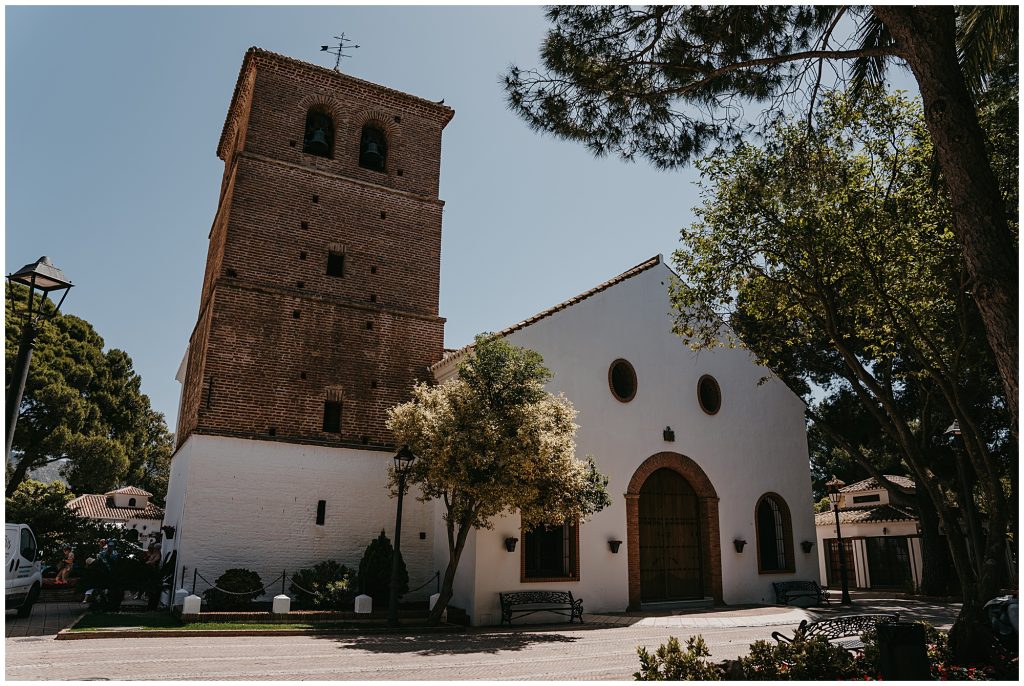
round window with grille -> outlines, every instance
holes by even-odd
[[[636,393],[637,385],[637,380],[635,371],[632,365],[627,361],[623,359],[618,359],[612,363],[609,369],[609,385],[612,393],[620,402],[628,402],[632,400]]]

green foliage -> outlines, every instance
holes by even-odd
[[[204,593],[204,597],[210,610],[221,611],[241,611],[248,610],[253,600],[264,594],[264,590],[261,578],[256,572],[241,568],[234,568],[226,571],[214,581],[215,588],[207,589]],[[225,593],[218,589],[230,592]]]
[[[833,507],[830,499],[828,496],[824,496],[814,504],[814,513],[819,513],[832,511]]]
[[[704,153],[731,150],[750,133],[760,132],[794,101],[806,112],[806,101],[850,78],[857,87],[884,83],[886,68],[896,58],[897,49],[890,30],[870,7],[768,5],[662,6],[559,5],[546,10],[551,27],[542,43],[540,70],[511,66],[503,78],[508,106],[534,129],[582,143],[596,155],[617,154],[628,161],[642,156],[660,168],[683,166]],[[959,55],[967,82],[982,93],[1003,54],[1016,54],[1017,10],[1013,7],[960,8]],[[921,35],[922,44],[944,40],[939,36]],[[962,76],[954,73],[945,75],[951,81]]]
[[[298,605],[325,610],[340,610],[349,606],[354,595],[355,583],[353,571],[333,560],[326,560],[306,569],[301,570],[293,575],[290,590]]]
[[[6,498],[5,509],[6,521],[27,524],[32,528],[43,555],[43,560],[49,564],[54,564],[60,560],[65,546],[72,547],[76,553],[92,554],[96,552],[95,542],[111,529],[98,526],[90,520],[80,517],[65,505],[76,497],[62,482],[45,483],[29,479],[22,482],[11,496]]]
[[[788,643],[778,643],[761,640],[751,644],[749,655],[739,660],[745,680],[787,680],[806,681],[855,679],[864,677],[863,663],[854,659],[846,650],[819,637]]]
[[[542,387],[551,375],[536,352],[514,346],[497,337],[478,336],[473,350],[460,365],[458,376],[436,386],[418,385],[413,391],[413,400],[390,409],[388,425],[399,444],[407,444],[419,458],[411,467],[410,481],[419,485],[425,499],[444,499],[447,509],[446,520],[454,525],[488,529],[497,514],[520,512],[523,526],[560,525],[567,519],[582,519],[610,504],[605,487],[607,483],[592,461],[575,458],[575,410],[566,398],[548,393]]]
[[[429,619],[437,622],[451,595],[455,572],[469,532],[475,528],[491,528],[496,515],[519,513],[524,529],[544,525],[560,526],[567,520],[583,520],[611,503],[606,490],[608,479],[598,471],[593,459],[581,460],[575,457],[575,411],[568,399],[545,392],[543,385],[552,377],[538,353],[511,345],[498,336],[480,335],[458,368],[458,375],[437,386],[417,385],[411,401],[389,409],[388,426],[399,445],[406,444],[418,458],[410,467],[409,482],[419,486],[422,500],[443,500],[450,558],[442,581],[441,596]],[[390,483],[394,493],[398,482],[392,469]]]
[[[634,680],[641,681],[721,680],[723,675],[722,668],[709,660],[710,652],[702,636],[698,636],[687,639],[685,652],[681,649],[678,639],[670,636],[668,642],[658,647],[652,656],[644,646],[638,647],[637,651],[641,667],[639,671],[634,673]]]
[[[379,536],[368,545],[360,561],[358,571],[358,582],[361,593],[371,596],[377,604],[387,601],[389,597],[392,561],[394,552],[393,546],[383,530]],[[399,598],[408,591],[408,573],[403,557],[399,551],[398,574],[398,592]]]
[[[125,351],[114,349],[104,352],[104,342],[88,322],[69,314],[60,314],[39,326],[13,447],[14,468],[8,473],[7,496],[11,495],[30,470],[67,458],[64,475],[76,493],[102,493],[121,486],[134,485],[150,491],[159,505],[166,490],[173,441],[162,415],[152,409],[148,397],[140,392],[141,381]],[[18,285],[13,292],[17,307],[16,315],[9,297],[6,306],[6,374],[10,379],[21,340],[27,289]],[[52,312],[52,302],[42,304],[44,312]]]

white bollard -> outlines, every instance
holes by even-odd
[[[287,614],[290,610],[290,597],[281,593],[273,598],[272,611],[273,614]]]
[[[196,615],[200,614],[201,604],[201,600],[200,596],[194,595],[190,595],[185,598],[184,599],[182,607],[182,615]]]
[[[355,613],[368,614],[372,612],[372,598],[367,595],[360,595],[355,598],[354,605]]]
[[[190,595],[188,591],[180,587],[174,594],[174,600],[171,608],[178,608],[182,606],[185,598]]]
[[[433,610],[434,607],[438,601],[440,597],[440,593],[436,593],[431,595],[429,601],[429,610]]]

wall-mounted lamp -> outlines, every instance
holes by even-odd
[[[801,546],[804,553],[806,554],[810,553],[814,545],[814,542],[807,540],[801,542]]]
[[[609,540],[608,543],[610,551],[614,554],[617,554],[621,545],[622,541],[620,540]]]
[[[674,442],[675,438],[674,432],[669,425],[663,430],[663,439],[667,442]]]
[[[504,539],[505,549],[510,553],[515,551],[518,538],[512,537],[508,537]]]
[[[168,540],[173,540],[177,529],[173,526],[163,526],[162,530]]]
[[[887,527],[883,527],[882,531],[883,535],[887,535],[888,532]]]
[[[747,542],[743,539],[734,539],[734,546],[737,553],[742,553],[743,549]]]

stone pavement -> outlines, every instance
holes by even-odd
[[[37,603],[33,606],[30,616],[26,618],[18,618],[14,611],[7,612],[5,618],[5,638],[33,636],[52,636],[62,629],[69,625],[85,612],[85,605],[77,602]]]
[[[136,679],[141,680],[488,680],[629,680],[638,667],[636,649],[640,644],[652,650],[674,635],[682,640],[700,632],[716,660],[739,657],[754,640],[767,639],[773,630],[791,632],[803,616],[899,610],[906,619],[923,619],[948,628],[960,608],[938,601],[877,597],[855,599],[856,607],[806,610],[780,607],[726,608],[685,615],[638,616],[620,615],[585,615],[587,624],[477,628],[461,634],[336,636],[136,638],[71,641],[56,641],[48,637],[11,637],[6,640],[6,678],[16,680]],[[699,626],[699,621],[718,620],[722,625]],[[770,620],[773,624],[749,625]]]

